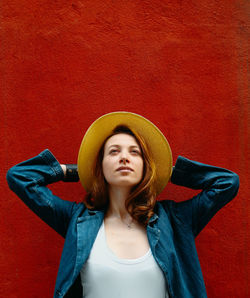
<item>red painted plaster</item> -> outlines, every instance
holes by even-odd
[[[167,1],[163,0],[143,1],[101,1],[97,0],[43,1],[12,0],[1,2],[2,27],[0,52],[1,64],[0,140],[1,178],[0,190],[2,194],[0,225],[0,297],[42,297],[52,297],[63,240],[26,208],[8,188],[4,177],[9,167],[48,148],[54,153],[60,162],[75,163],[82,136],[91,122],[104,113],[119,110],[127,110],[141,114],[153,121],[163,131],[170,142],[175,160],[179,154],[189,158],[231,169],[240,174],[241,186],[238,197],[217,214],[197,239],[197,245],[209,298],[234,297],[248,297],[248,278],[249,261],[247,257],[249,240],[248,167],[247,152],[248,106],[248,58],[249,10],[248,1],[219,1],[215,0],[187,1]],[[67,200],[80,200],[84,193],[80,185],[57,183],[51,187],[56,194]],[[192,191],[169,185],[159,198],[186,199],[193,195]]]

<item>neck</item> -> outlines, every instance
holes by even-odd
[[[116,217],[122,219],[124,219],[130,217],[129,213],[127,211],[125,206],[125,202],[130,193],[130,188],[124,188],[112,186],[112,187],[109,188],[109,206],[106,215],[110,217]]]

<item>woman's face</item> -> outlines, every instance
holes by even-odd
[[[103,173],[106,180],[110,186],[132,187],[140,182],[142,178],[143,172],[143,160],[140,148],[136,140],[133,136],[124,133],[120,133],[113,136],[108,139],[104,147],[104,154],[102,163]]]

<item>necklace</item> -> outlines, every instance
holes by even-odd
[[[133,218],[130,223],[125,223],[128,229],[132,229]]]
[[[123,218],[116,216],[113,217],[117,219],[123,224],[126,225],[127,228],[129,229],[133,229],[133,221],[134,221],[132,217],[130,221],[131,222],[127,222],[123,220],[121,219]]]

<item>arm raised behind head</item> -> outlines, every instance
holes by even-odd
[[[73,202],[63,200],[53,194],[47,185],[65,179],[64,169],[66,170],[66,166],[61,166],[52,153],[47,149],[36,156],[18,164],[9,169],[7,173],[7,181],[11,190],[16,193],[19,198],[36,214],[51,227],[64,237],[65,237],[69,223],[75,207],[76,208],[77,204]]]
[[[239,188],[239,176],[235,173],[229,170],[222,168],[209,165],[195,161],[190,160],[181,156],[179,156],[172,173],[171,182],[175,184],[193,189],[202,189],[200,193],[189,200],[177,203],[173,203],[173,209],[176,214],[184,224],[192,225],[192,231],[196,237],[199,233],[209,221],[219,210],[236,196]]]

